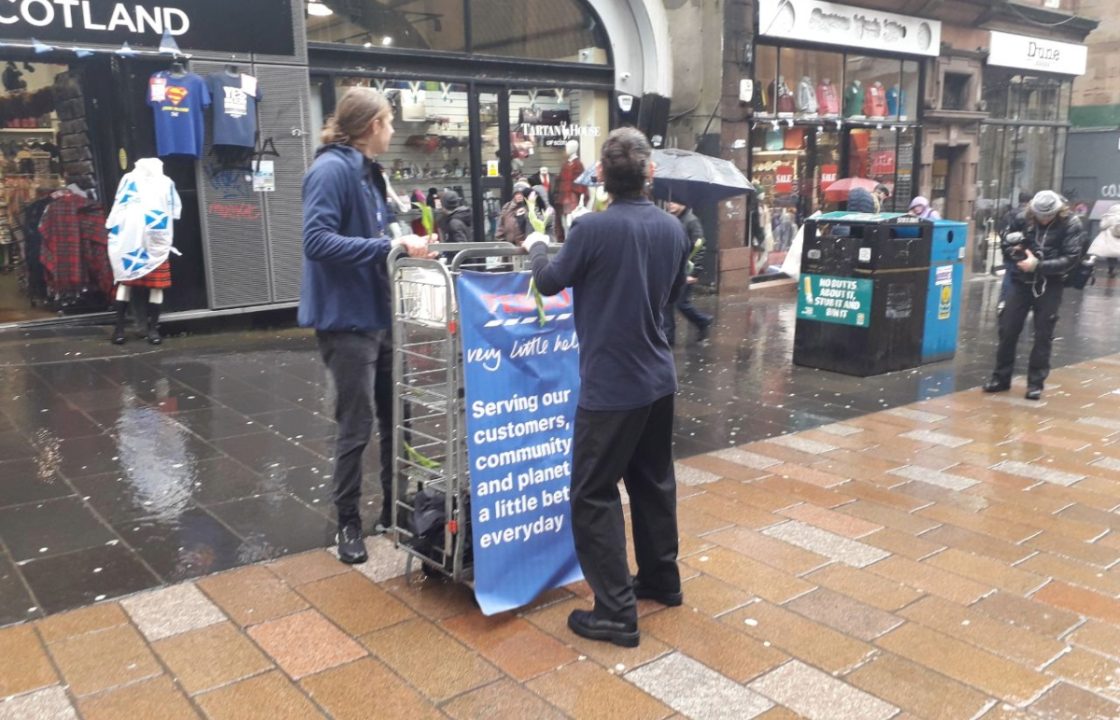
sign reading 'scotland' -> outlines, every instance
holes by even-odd
[[[542,318],[529,292],[528,273],[479,273],[464,271],[457,280],[465,371],[466,428],[470,478],[475,594],[483,613],[490,615],[524,605],[544,591],[582,579],[571,533],[570,496],[573,426],[579,390],[578,349],[569,290],[545,301]]]
[[[114,2],[107,0],[0,0],[0,38],[22,40],[33,38],[45,43],[103,44],[158,47],[165,32],[171,35],[185,52],[196,50],[287,55],[294,54],[294,43],[291,0],[145,0],[129,2]]]

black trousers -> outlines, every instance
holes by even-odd
[[[392,399],[392,339],[389,331],[363,332],[334,332],[316,331],[321,356],[335,384],[337,396],[335,414],[337,429],[332,494],[340,522],[359,518],[362,475],[362,456],[371,438],[375,408],[380,442],[380,479],[383,495],[381,519],[386,521],[390,516],[392,497],[393,416]]]
[[[1049,277],[1043,291],[1042,280],[1038,280],[1036,285],[1014,281],[1010,282],[1003,312],[999,318],[999,342],[993,376],[1002,383],[1010,383],[1014,369],[1017,344],[1028,314],[1033,310],[1034,342],[1029,358],[1027,380],[1030,387],[1042,387],[1050,371],[1050,362],[1053,339],[1063,292],[1063,285],[1060,277]],[[1036,290],[1041,291],[1039,296],[1035,297]]]
[[[712,323],[713,318],[699,311],[692,303],[692,286],[686,284],[675,306],[688,321],[698,328],[704,328]],[[664,309],[664,330],[670,346],[675,344],[676,319],[674,308],[670,306]]]
[[[617,481],[622,478],[630,498],[633,536],[639,578],[644,585],[668,592],[680,591],[676,505],[676,486],[672,457],[673,395],[669,395],[647,406],[635,410],[615,412],[578,409],[575,417],[571,506],[573,532],[578,559],[595,596],[595,613],[602,617],[629,622],[637,621],[636,600],[630,583],[623,512]]]

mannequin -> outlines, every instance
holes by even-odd
[[[845,117],[858,117],[862,116],[864,101],[864,89],[861,81],[857,79],[852,81],[845,91],[843,107]]]
[[[802,113],[809,114],[816,114],[819,108],[819,104],[811,80],[808,76],[803,76],[798,85],[796,98],[797,110]]]
[[[777,107],[778,113],[791,113],[795,112],[795,104],[793,94],[783,76],[779,76],[777,86]]]
[[[562,221],[557,231],[558,239],[562,241],[564,233],[570,224],[570,215],[578,206],[581,198],[586,198],[587,188],[575,182],[583,173],[585,168],[579,157],[579,141],[572,139],[565,144],[566,160],[561,168],[555,196],[556,200],[555,207],[560,216]]]
[[[876,81],[867,86],[863,106],[863,114],[868,117],[884,117],[887,113],[886,92],[881,82]]]
[[[544,166],[539,168],[539,172],[528,179],[532,186],[541,186],[547,191],[548,195],[547,199],[552,202],[552,191],[553,181],[548,167]]]
[[[840,111],[840,106],[836,87],[829,78],[823,78],[816,89],[819,112],[823,115],[838,115]]]
[[[898,85],[893,85],[887,92],[886,99],[888,115],[894,117],[905,116],[906,94]]]
[[[141,317],[147,318],[146,338],[151,345],[161,344],[158,326],[164,290],[171,286],[169,256],[171,252],[179,253],[173,246],[173,221],[180,218],[182,206],[174,182],[163,174],[163,163],[154,157],[137,160],[135,169],[121,179],[113,206],[105,225],[109,231],[108,250],[114,277],[118,284],[116,294],[116,319],[112,342],[119,345],[125,342],[124,325],[133,287],[148,288],[144,313],[137,312],[138,325]]]

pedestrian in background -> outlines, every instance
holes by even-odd
[[[908,209],[909,214],[922,219],[933,220],[940,220],[941,216],[938,211],[932,208],[928,199],[923,196],[917,196],[911,202]]]
[[[701,312],[692,304],[691,298],[693,285],[697,282],[698,275],[703,269],[702,264],[704,253],[704,234],[703,227],[699,220],[686,205],[670,201],[665,205],[668,212],[679,219],[686,233],[690,245],[686,284],[675,306],[687,320],[698,329],[697,342],[703,342],[707,339],[709,330],[714,318]],[[670,346],[675,346],[676,317],[674,309],[670,307],[665,309],[665,333]]]
[[[683,603],[679,572],[675,480],[672,457],[673,406],[677,383],[672,353],[663,331],[663,314],[670,311],[686,285],[688,241],[680,222],[642,196],[644,187],[653,177],[650,144],[643,134],[631,127],[611,131],[603,145],[597,174],[613,199],[606,211],[583,215],[572,224],[563,247],[550,261],[547,251],[548,236],[535,232],[526,240],[537,290],[548,296],[572,287],[576,329],[580,342],[580,396],[575,419],[571,497],[572,528],[578,560],[595,597],[593,610],[573,610],[567,626],[579,636],[630,647],[639,645],[636,598],[648,598],[672,607]],[[621,477],[629,496],[638,573],[634,579],[629,575],[623,512],[618,486]]]
[[[1081,223],[1060,195],[1049,189],[1036,194],[1028,206],[1025,229],[1017,245],[1005,244],[1005,255],[1015,264],[1005,307],[999,318],[999,340],[994,371],[983,387],[984,392],[993,393],[1009,390],[1014,367],[1017,343],[1028,314],[1033,311],[1034,323],[1034,340],[1028,367],[1026,399],[1039,400],[1050,369],[1052,343],[1062,297],[1064,276],[1077,267],[1083,253],[1085,236]]]
[[[1100,219],[1100,231],[1089,248],[1088,253],[1107,260],[1108,278],[1116,278],[1118,261],[1120,257],[1120,204],[1113,204]]]
[[[495,240],[511,243],[520,247],[532,229],[529,223],[527,201],[532,189],[528,182],[521,179],[514,183],[512,199],[503,206],[500,215]]]
[[[355,87],[347,91],[321,133],[322,144],[303,180],[303,273],[298,317],[300,326],[315,328],[319,351],[335,386],[337,431],[331,495],[338,515],[338,558],[347,564],[366,561],[360,512],[362,456],[371,436],[375,405],[380,439],[380,473],[383,501],[377,529],[382,531],[391,525],[392,481],[392,377],[391,310],[387,258],[392,246],[401,245],[414,257],[428,257],[427,238],[409,234],[391,240],[388,230],[395,217],[386,202],[387,186],[376,157],[387,150],[394,131],[392,108],[384,96],[370,88]]]

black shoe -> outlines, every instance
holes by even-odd
[[[116,301],[115,306],[115,322],[113,334],[111,338],[111,342],[116,345],[123,345],[126,341],[125,327],[127,316],[128,302],[122,301]]]
[[[363,541],[360,521],[354,520],[340,524],[337,536],[338,546],[338,557],[344,564],[360,564],[366,562],[368,556]]]
[[[668,592],[645,586],[635,577],[631,580],[634,593],[638,599],[645,599],[652,600],[668,607],[677,607],[683,605],[683,594],[681,591],[673,592]]]
[[[627,623],[598,618],[591,611],[581,610],[573,610],[569,616],[568,621],[568,627],[576,634],[582,637],[594,640],[605,641],[624,647],[638,647],[640,640],[640,634],[636,623]]]
[[[150,345],[160,345],[162,341],[159,330],[159,320],[161,308],[161,304],[149,303],[148,308],[148,329],[147,340]]]
[[[1040,386],[1029,386],[1025,394],[1026,399],[1035,401],[1040,400],[1042,394],[1043,388]]]
[[[989,393],[1004,392],[1010,390],[1010,383],[1006,383],[994,377],[992,377],[983,384],[982,388],[985,393]]]
[[[710,333],[710,328],[712,323],[710,320],[709,322],[700,326],[698,330],[697,342],[702,343],[707,341]]]

